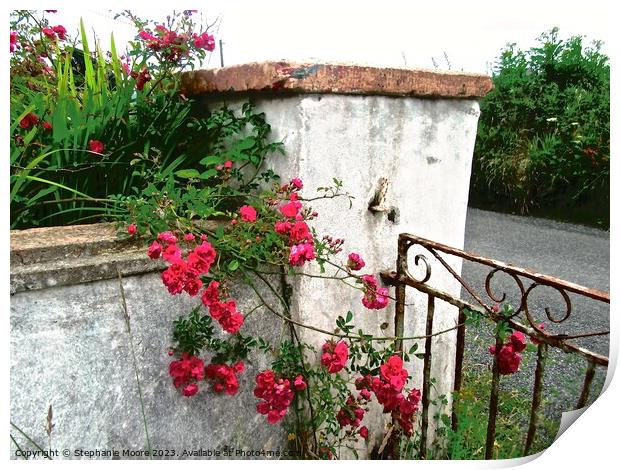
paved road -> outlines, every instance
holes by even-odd
[[[548,220],[502,214],[474,209],[468,209],[465,238],[465,250],[547,274],[588,287],[609,291],[609,232],[575,225],[556,222]],[[567,333],[609,330],[609,307],[605,304],[571,295],[573,311],[568,319],[560,325],[553,325],[553,331]],[[559,294],[547,288],[537,288],[529,303],[536,318],[551,327],[551,322],[545,318],[544,308],[548,306],[558,317],[563,316],[566,311],[565,303]],[[494,277],[492,287],[500,294],[505,291],[515,306],[519,304],[516,285],[510,277],[501,274]],[[484,280],[490,269],[467,262],[463,267],[464,278],[474,280],[478,290],[484,291]],[[583,345],[603,354],[608,354],[608,337],[599,337],[579,341]]]
[[[540,219],[503,214],[473,209],[468,209],[465,239],[465,249],[471,252],[554,276],[588,287],[609,291],[610,244],[609,232],[590,228]],[[573,311],[568,319],[560,325],[554,325],[545,318],[544,308],[548,306],[557,315],[563,315],[567,309],[560,295],[545,288],[536,288],[537,294],[529,304],[536,319],[545,322],[551,331],[568,333],[609,330],[609,305],[572,296]],[[585,361],[551,348],[545,375],[545,412],[549,418],[558,419],[562,411],[573,409],[578,399],[585,372]],[[480,332],[469,327],[466,338],[466,360],[477,368],[488,369],[491,360],[486,347],[493,342],[490,328]],[[535,364],[535,352],[525,352],[520,372],[501,380],[502,389],[532,388]],[[463,278],[471,283],[478,292],[485,293],[484,280],[490,269],[466,261],[463,266]],[[506,275],[495,275],[492,285],[493,290],[499,294],[506,292],[508,300],[515,306],[519,304],[516,283]],[[609,348],[608,336],[578,340],[580,345],[607,356]],[[600,393],[606,372],[604,368],[596,371],[590,402]]]

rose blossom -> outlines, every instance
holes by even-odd
[[[162,250],[162,246],[156,241],[155,241],[149,246],[147,255],[148,254],[149,258],[153,259],[157,259],[161,256]]]
[[[291,200],[290,202],[280,207],[280,212],[286,217],[290,218],[294,218],[298,215],[301,208],[302,204],[296,200]],[[295,194],[297,193],[292,193]]]
[[[494,345],[488,348],[490,353],[497,356],[497,362],[500,375],[509,375],[518,371],[521,360],[521,355],[514,349],[514,345],[511,343],[501,345],[499,352],[496,352],[496,348]]]
[[[89,140],[88,144],[90,152],[91,151],[97,153],[103,153],[105,148],[104,144],[101,141],[97,140]]]
[[[176,295],[181,293],[185,284],[187,268],[187,264],[181,258],[178,261],[170,265],[161,275],[162,281],[171,295]]]
[[[202,282],[199,278],[195,277],[189,277],[185,282],[183,289],[186,292],[192,297],[196,295],[202,287],[203,283]]]
[[[349,348],[345,341],[339,341],[336,343],[333,341],[326,341],[322,348],[323,353],[321,357],[321,364],[326,367],[329,373],[336,373],[343,369],[348,359]]]
[[[205,274],[209,272],[210,268],[216,257],[216,252],[210,243],[205,241],[200,245],[197,246],[193,251],[189,253],[187,258],[189,266],[199,274]]]
[[[172,244],[168,246],[163,250],[163,258],[167,261],[171,263],[177,262],[182,260],[181,255],[181,249],[176,245]]]
[[[20,120],[20,122],[19,126],[24,129],[28,129],[35,125],[39,122],[39,119],[37,115],[32,112],[30,112]]]
[[[293,400],[295,393],[291,386],[290,380],[278,376],[271,370],[267,370],[260,373],[256,376],[256,385],[254,391],[254,395],[261,400],[256,406],[257,412],[267,416],[268,423],[274,424],[283,419],[286,414],[289,407]]]
[[[359,270],[365,266],[365,262],[364,261],[359,254],[355,253],[350,253],[348,256],[347,265],[350,269],[354,271],[358,271]]]
[[[183,353],[180,359],[170,363],[169,368],[169,373],[173,380],[173,385],[177,388],[184,387],[183,392],[183,396],[194,396],[198,391],[198,386],[195,382],[204,379],[204,365],[203,361],[196,357],[185,353]]]
[[[233,334],[239,331],[244,322],[244,316],[237,311],[236,303],[233,299],[226,302],[221,302],[218,289],[220,284],[216,281],[212,281],[206,289],[202,292],[201,299],[202,303],[209,308],[209,312],[212,318],[218,322],[226,332]]]
[[[509,337],[509,340],[512,345],[514,350],[517,352],[522,352],[526,347],[526,341],[525,336],[522,332],[516,331]]]
[[[14,52],[16,47],[17,47],[17,32],[13,31],[11,31],[10,34],[10,52]]]
[[[374,275],[364,275],[362,278],[362,282],[364,286],[365,293],[361,304],[370,309],[384,309],[388,304],[388,299],[389,291],[385,288],[378,288],[378,282]]]
[[[66,31],[65,27],[61,25],[58,25],[51,28],[57,34],[59,39],[63,41],[66,37]]]
[[[307,224],[303,221],[298,221],[290,227],[289,236],[289,240],[291,244],[294,244],[302,242],[311,243],[312,241],[312,235]]]
[[[298,375],[294,380],[293,384],[296,390],[301,391],[305,390],[307,387],[307,385],[302,375]]]
[[[213,304],[217,303],[220,301],[218,289],[220,284],[216,281],[211,281],[207,288],[203,291],[201,298],[202,303],[207,307],[209,307]]]
[[[361,422],[365,414],[365,410],[359,406],[355,399],[352,395],[349,395],[345,402],[345,406],[341,407],[338,413],[336,418],[341,427],[350,426],[353,428],[357,428]]]
[[[52,40],[52,41],[56,39],[56,34],[54,30],[51,28],[47,27],[41,29],[41,33],[42,33],[48,38]]]
[[[159,233],[157,239],[158,240],[167,244],[173,244],[177,243],[177,238],[173,233],[169,231]]]
[[[274,230],[279,234],[288,234],[292,227],[292,225],[290,222],[286,221],[277,221],[274,226]]]
[[[213,390],[218,393],[222,393],[223,392],[229,395],[235,395],[239,388],[237,376],[236,374],[241,372],[244,370],[244,366],[243,362],[238,362],[231,366],[224,364],[209,364],[205,371],[205,378],[214,381]]]
[[[187,385],[183,390],[183,392],[182,392],[184,396],[189,397],[195,395],[198,391],[198,385],[195,383],[194,383]]]
[[[303,183],[301,179],[297,178],[293,178],[290,182],[290,185],[296,189],[296,190],[300,190],[303,189]]]
[[[248,222],[255,222],[257,218],[257,213],[254,207],[253,207],[249,205],[244,205],[239,209],[239,213],[241,217],[242,220]]]
[[[309,243],[304,243],[292,246],[289,257],[289,263],[293,266],[302,266],[306,261],[310,261],[315,259],[315,254],[313,245]]]
[[[136,88],[138,91],[142,91],[145,85],[149,80],[150,82],[152,78],[147,68],[143,67],[139,73],[134,75],[135,80],[136,78]]]
[[[215,49],[215,40],[213,36],[205,32],[205,33],[199,35],[195,33],[193,34],[194,46],[199,49],[205,49],[210,52]]]

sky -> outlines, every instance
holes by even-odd
[[[611,8],[609,2],[597,0],[587,2],[567,0],[562,2],[522,0],[518,2],[462,1],[435,0],[431,2],[385,0],[373,3],[317,0],[310,2],[282,2],[267,0],[252,2],[216,0],[188,6],[199,7],[206,23],[219,22],[214,31],[217,41],[222,40],[225,65],[267,60],[305,60],[353,63],[382,66],[450,70],[490,74],[493,62],[507,43],[513,42],[523,49],[532,47],[541,33],[558,26],[562,37],[580,35],[605,42],[604,50],[608,55],[611,30]],[[117,45],[134,37],[135,29],[124,19],[114,20],[110,10],[71,7],[50,16],[50,22],[63,24],[72,32],[76,32],[81,16],[88,28],[96,31],[104,48],[108,47],[110,31],[114,31]],[[145,9],[139,1],[131,11],[153,19],[162,18],[172,10],[156,8]],[[220,66],[219,49],[215,50],[206,67]],[[117,11],[127,4],[110,2],[107,6]]]

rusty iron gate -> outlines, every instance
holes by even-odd
[[[403,338],[406,307],[405,296],[407,286],[427,295],[427,303],[423,368],[422,402],[419,458],[427,457],[432,354],[433,326],[436,298],[460,309],[455,327],[457,340],[455,358],[454,391],[460,391],[462,383],[462,373],[465,344],[465,309],[476,312],[495,322],[504,321],[515,331],[519,331],[538,342],[532,402],[523,455],[527,455],[534,441],[537,429],[537,419],[541,402],[543,379],[548,347],[556,348],[582,357],[588,363],[581,392],[576,404],[577,409],[586,405],[596,367],[608,367],[608,357],[594,352],[575,344],[574,340],[578,338],[609,335],[609,331],[578,332],[573,334],[564,332],[555,334],[538,326],[528,302],[531,293],[539,286],[545,286],[559,293],[565,303],[566,309],[563,315],[557,317],[547,306],[544,310],[546,318],[553,324],[561,324],[569,318],[573,310],[573,303],[569,294],[609,304],[610,298],[609,293],[584,287],[550,276],[470,253],[410,234],[400,234],[398,244],[397,271],[380,273],[384,283],[396,287],[395,335]],[[493,292],[490,282],[499,271],[511,277],[518,291],[518,307],[514,307],[514,313],[507,317],[503,316],[484,300],[483,295],[465,281],[446,260],[446,255],[473,262],[489,269],[484,282],[485,295],[494,303],[503,303],[507,297],[505,292],[500,296]],[[495,439],[500,377],[497,354],[494,353],[485,449],[485,459],[492,459]],[[453,277],[473,300],[468,301],[430,286],[428,282],[431,278],[431,267],[433,263],[442,267]],[[411,274],[408,261],[411,247],[425,250],[414,255],[414,265],[423,272],[417,278]],[[458,424],[456,414],[453,409],[451,426],[456,431]],[[397,340],[395,350],[403,353],[402,340]],[[496,336],[496,351],[502,346],[500,338]]]

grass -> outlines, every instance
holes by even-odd
[[[463,459],[467,460],[484,459],[488,413],[488,404],[491,387],[491,373],[465,368],[464,385],[461,391],[455,398],[455,407],[459,424],[457,431],[448,430],[446,435],[448,443],[446,457],[454,460]],[[514,388],[509,390],[500,390],[494,452],[494,459],[505,459],[521,457],[523,453],[529,419],[532,395],[530,391],[523,388]],[[551,420],[539,414],[537,433],[530,455],[546,449],[552,444],[559,427],[559,422]]]
[[[485,452],[487,425],[492,374],[488,365],[477,364],[466,357],[463,366],[463,380],[461,391],[454,395],[454,409],[458,418],[458,427],[455,431],[451,429],[450,418],[445,415],[434,418],[441,420],[443,425],[429,457],[434,459],[467,460],[485,459]],[[531,387],[514,383],[506,377],[501,377],[493,459],[508,459],[522,457],[529,423],[532,398]],[[546,449],[552,444],[559,428],[560,419],[552,419],[544,415],[548,400],[554,396],[544,387],[543,392],[543,401],[539,409],[536,436],[529,454],[537,453]],[[525,352],[521,373],[523,373],[528,361],[534,360],[535,354]]]

